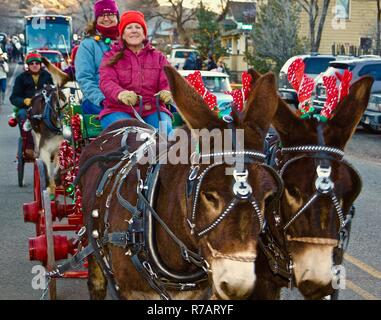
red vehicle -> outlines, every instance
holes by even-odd
[[[57,67],[62,70],[64,70],[67,66],[66,62],[61,52],[57,50],[43,49],[38,49],[37,51],[43,56],[45,57]]]

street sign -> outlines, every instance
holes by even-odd
[[[251,25],[246,24],[242,24],[242,25],[241,29],[244,30],[252,30],[253,26]]]

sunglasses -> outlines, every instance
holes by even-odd
[[[41,63],[36,61],[28,63],[28,65],[41,65]]]

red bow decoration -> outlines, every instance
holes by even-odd
[[[249,93],[251,89],[252,78],[250,74],[247,72],[243,72],[242,75],[242,89],[237,89],[229,92],[225,92],[226,94],[230,94],[232,96],[234,105],[236,106],[237,110],[241,112],[243,109],[244,104],[247,99],[248,99]]]
[[[204,100],[207,104],[211,110],[217,110],[217,97],[209,91],[207,89],[204,84],[202,80],[201,72],[200,71],[196,71],[193,73],[189,74],[186,78],[189,84],[193,86],[197,92]]]
[[[314,111],[314,108],[310,104],[312,93],[315,86],[315,81],[311,78],[304,74],[305,65],[302,59],[298,58],[289,66],[288,73],[288,80],[292,86],[297,92],[299,103],[299,108],[302,113],[301,118],[308,117],[310,113]]]

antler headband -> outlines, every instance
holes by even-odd
[[[189,74],[186,78],[189,84],[193,86],[197,92],[204,100],[207,104],[211,110],[215,110],[218,111],[217,104],[217,97],[209,91],[207,89],[204,84],[202,80],[201,72],[200,71],[196,71],[193,73]]]
[[[316,85],[315,80],[304,74],[305,65],[302,59],[298,57],[290,66],[288,70],[288,80],[297,93],[299,102],[299,109],[302,113],[301,118],[309,118],[314,111],[315,110],[312,105],[312,93]],[[331,76],[323,76],[323,83],[326,88],[327,96],[325,103],[319,115],[315,115],[320,121],[324,122],[332,118],[333,112],[337,106],[338,102],[348,95],[350,83],[352,79],[352,73],[346,69],[342,75],[337,72]],[[337,81],[340,81],[340,85],[337,89]]]
[[[233,102],[236,107],[238,111],[242,111],[243,109],[244,104],[248,98],[249,93],[251,89],[252,78],[250,74],[247,72],[243,72],[242,75],[242,87],[241,89],[237,89],[229,92],[230,91],[224,92],[227,94],[231,95],[233,99]]]

